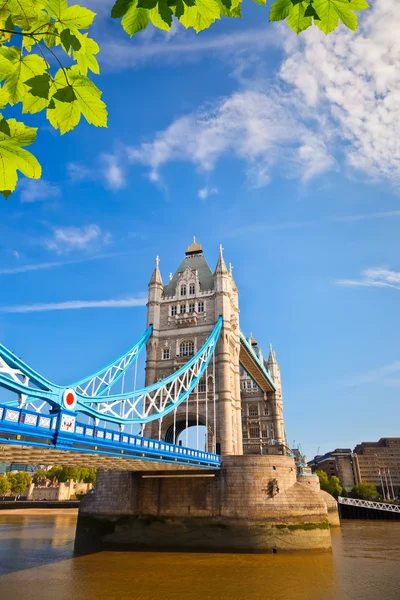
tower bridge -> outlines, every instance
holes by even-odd
[[[314,476],[298,476],[285,437],[280,369],[271,346],[267,361],[252,334],[247,338],[240,330],[239,294],[231,269],[226,266],[221,245],[215,271],[211,271],[200,244],[193,240],[176,272],[164,283],[161,275],[158,256],[149,284],[146,332],[126,352],[98,371],[66,386],[52,383],[0,344],[0,387],[13,397],[0,402],[0,452],[6,460],[52,464],[95,466],[99,468],[95,493],[82,500],[78,521],[77,546],[90,542],[152,548],[199,548],[213,550],[269,550],[273,548],[325,548],[330,546],[327,500]],[[136,389],[138,357],[146,350],[145,387]],[[189,443],[188,429],[196,425],[196,442]],[[199,438],[199,426],[205,427],[204,443]]]

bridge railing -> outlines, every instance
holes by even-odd
[[[392,512],[396,513],[400,513],[400,505],[374,501],[357,499],[351,498],[346,498],[339,496],[338,499],[339,504],[371,509]]]
[[[168,443],[163,441],[147,438],[127,432],[122,432],[79,422],[74,414],[63,412],[46,415],[39,414],[29,410],[0,405],[0,444],[8,444],[52,448],[76,452],[108,455],[164,462],[177,462],[181,464],[199,465],[203,468],[220,468],[220,456],[212,453]]]

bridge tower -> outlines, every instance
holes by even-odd
[[[174,443],[187,426],[202,425],[206,427],[207,449],[226,455],[243,454],[239,357],[240,345],[238,291],[230,269],[226,266],[221,245],[216,270],[212,272],[203,254],[202,247],[194,238],[193,243],[188,247],[183,260],[174,275],[170,275],[168,283],[164,284],[160,273],[158,256],[149,284],[147,324],[153,326],[153,334],[147,345],[146,385],[150,385],[176,371],[199,350],[212,331],[221,314],[223,318],[223,326],[215,355],[215,360],[202,380],[186,402],[161,421],[146,424],[144,434],[149,437],[158,438]]]

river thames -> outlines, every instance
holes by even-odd
[[[84,556],[74,556],[73,547],[76,518],[76,511],[34,512],[7,511],[0,514],[0,598],[24,600],[96,600],[100,599],[137,600],[218,600],[398,600],[400,596],[400,522],[386,521],[344,521],[341,528],[332,530],[333,551],[321,554],[270,555],[112,552],[100,552]]]

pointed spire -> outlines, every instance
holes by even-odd
[[[268,363],[276,363],[276,355],[273,349],[272,344],[270,344],[270,350],[268,359]]]
[[[220,244],[219,249],[219,257],[215,271],[214,275],[219,274],[228,274],[228,270],[225,263],[223,256],[223,252],[224,248],[223,248],[222,244]]]
[[[161,274],[159,268],[159,263],[160,261],[159,256],[156,256],[155,263],[155,268],[154,270],[151,278],[149,284],[159,284],[163,285]]]

